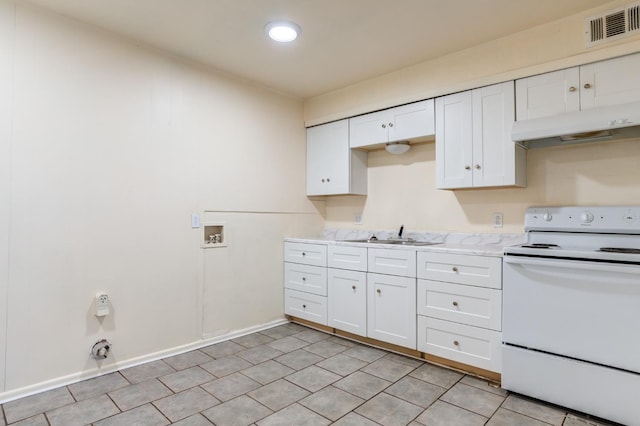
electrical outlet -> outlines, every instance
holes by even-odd
[[[95,316],[99,317],[103,317],[110,314],[110,309],[111,305],[110,300],[108,295],[104,293],[98,293],[95,297]]]
[[[502,228],[503,226],[503,213],[499,212],[492,214],[493,220],[493,227],[496,228]]]
[[[355,225],[361,225],[363,224],[362,219],[362,214],[360,213],[356,213],[355,215],[354,213],[354,217],[353,221]]]

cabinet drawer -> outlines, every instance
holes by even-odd
[[[331,268],[336,268],[360,271],[367,271],[367,247],[361,247],[329,245],[328,248],[328,266]]]
[[[418,316],[417,347],[420,351],[494,372],[501,373],[501,332],[469,326],[422,316]]]
[[[327,269],[323,267],[314,266],[285,262],[284,278],[285,282],[285,288],[306,292],[323,296],[327,296]]]
[[[285,298],[284,305],[286,314],[318,323],[318,324],[327,325],[327,298],[325,297],[289,289],[285,289]]]
[[[366,272],[337,269],[328,269],[328,325],[332,327],[358,335],[367,336],[367,292],[366,279],[367,275]]]
[[[368,248],[368,271],[374,273],[386,274],[407,277],[416,277],[416,250],[409,250],[374,248]]]
[[[425,280],[419,279],[417,289],[417,314],[426,316],[484,328],[489,328],[497,331],[501,331],[501,304],[502,294],[501,290]]]
[[[502,259],[498,257],[493,257],[473,255],[461,255],[441,253],[423,252],[417,253],[417,274],[418,278],[438,281],[442,281],[475,286],[485,287],[498,289],[502,289]]]
[[[284,242],[284,260],[287,262],[291,262],[317,266],[327,266],[327,246],[323,244],[310,244],[306,243]]]

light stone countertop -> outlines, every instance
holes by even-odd
[[[390,232],[381,231],[375,232],[369,231],[342,229],[325,229],[322,237],[296,238],[285,238],[285,241],[304,243],[350,245],[389,249],[425,251],[456,254],[465,254],[502,257],[504,247],[525,243],[526,238],[525,234],[481,234],[457,233],[410,232],[402,236],[419,241],[426,241],[441,242],[441,244],[426,246],[416,246],[373,243],[364,243],[348,242],[343,240],[368,239],[372,234],[381,240],[387,239],[393,236]]]

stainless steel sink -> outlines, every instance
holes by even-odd
[[[364,243],[379,244],[404,245],[409,246],[426,246],[442,244],[442,242],[417,241],[411,240],[389,240],[367,239],[355,239],[353,240],[339,240],[345,242]]]

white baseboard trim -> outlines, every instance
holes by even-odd
[[[202,339],[191,343],[148,354],[112,364],[104,368],[95,368],[78,372],[46,381],[0,393],[0,403],[4,403],[43,392],[89,379],[98,377],[128,368],[165,358],[177,355],[256,332],[264,330],[290,322],[284,318],[263,324],[234,331],[221,335],[203,335]]]

